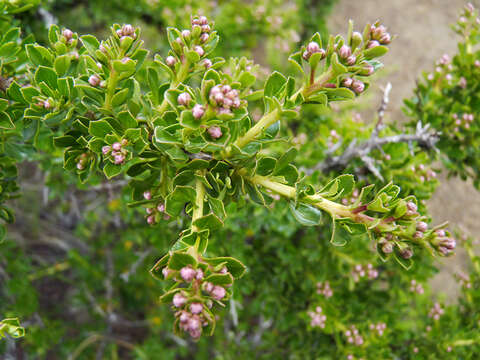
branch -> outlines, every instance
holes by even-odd
[[[348,166],[351,161],[356,158],[360,158],[371,172],[378,178],[384,180],[374,163],[374,159],[369,156],[370,152],[375,149],[378,149],[385,145],[393,143],[412,143],[416,142],[420,146],[429,149],[434,148],[436,143],[439,139],[439,133],[431,130],[429,124],[424,126],[418,121],[415,134],[402,134],[383,137],[379,137],[379,133],[384,127],[384,116],[387,105],[389,101],[389,94],[391,87],[390,82],[385,89],[381,104],[378,111],[378,121],[369,139],[363,143],[357,144],[356,140],[352,141],[341,155],[335,156],[330,155],[333,151],[329,152],[326,159],[312,168],[304,171],[308,176],[317,170],[324,172],[328,172],[334,170],[341,170]]]

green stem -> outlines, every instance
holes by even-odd
[[[114,94],[115,96],[115,91],[118,81],[118,75],[116,71],[112,68],[111,70],[109,80],[108,78],[107,92],[105,100],[105,105],[104,105],[106,109],[111,110],[112,106],[112,101]]]
[[[197,178],[195,182],[196,188],[196,197],[192,215],[192,229],[194,232],[198,232],[200,230],[197,226],[193,225],[195,221],[203,216],[204,201],[205,193],[205,188],[203,182],[199,179]],[[203,176],[204,172],[202,170],[198,170],[198,175]]]
[[[276,109],[271,112],[263,116],[253,127],[249,129],[245,135],[237,139],[234,144],[240,148],[244,147],[247,144],[254,140],[262,131],[278,121],[280,117],[280,113],[278,109]]]
[[[374,218],[360,212],[356,212],[351,208],[324,198],[320,195],[316,194],[305,197],[305,202],[311,204],[319,209],[327,212],[335,219],[344,218],[348,218],[355,222],[364,224],[368,227],[375,224],[377,220]],[[245,169],[240,169],[239,173],[252,183],[262,186],[280,195],[289,199],[296,199],[296,188],[294,187],[277,182],[268,177],[258,175],[248,176]],[[375,229],[378,231],[389,231],[392,225],[384,221],[383,221],[375,225]]]

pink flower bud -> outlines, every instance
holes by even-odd
[[[84,169],[84,165],[80,162],[78,162],[76,166],[78,170],[82,170]]]
[[[108,155],[109,154],[111,150],[110,146],[103,146],[102,148],[102,152],[104,155]]]
[[[421,231],[416,231],[413,236],[415,239],[419,239],[423,237],[423,232]]]
[[[155,224],[155,216],[153,215],[151,215],[147,217],[147,222],[150,226],[151,225]]]
[[[206,68],[204,69],[209,69],[212,65],[212,63],[210,59],[204,59],[203,62],[203,66]]]
[[[407,248],[403,250],[400,254],[404,259],[408,259],[412,257],[413,255],[413,250],[409,248]]]
[[[352,87],[351,87],[353,91],[357,94],[359,94],[363,92],[365,88],[365,84],[362,82],[358,80],[353,80]]]
[[[190,306],[190,312],[193,314],[198,314],[202,312],[203,308],[203,304],[201,303],[195,302],[197,303],[191,303]]]
[[[144,199],[149,200],[151,200],[152,196],[151,191],[145,191],[143,194]]]
[[[122,164],[124,162],[125,158],[122,154],[119,154],[114,156],[114,163],[117,165]]]
[[[208,132],[210,136],[214,139],[217,139],[221,137],[222,136],[222,132],[220,128],[221,127],[215,126],[211,126],[213,127],[208,128]]]
[[[204,115],[205,111],[205,107],[199,104],[197,104],[193,107],[192,111],[192,115],[193,113],[194,118],[198,120],[199,119]]]
[[[204,274],[202,269],[197,269],[195,278],[198,280],[202,280],[204,276]]]
[[[167,65],[171,67],[175,65],[176,63],[176,58],[172,56],[167,56],[166,60],[165,61]]]
[[[413,213],[417,212],[418,207],[417,206],[414,202],[410,201],[408,201],[406,205],[408,211],[412,212]]]
[[[165,211],[165,207],[164,204],[160,204],[157,206],[157,210],[160,212],[164,212]]]
[[[428,224],[426,222],[420,221],[419,223],[418,221],[416,228],[417,230],[422,232],[426,232],[428,228]]]
[[[43,103],[43,107],[48,110],[49,109],[51,108],[51,105],[49,101],[47,100],[46,99]]]
[[[318,43],[313,41],[309,43],[306,48],[309,53],[315,53],[320,51],[320,47]]]
[[[379,39],[379,42],[382,44],[389,44],[391,41],[391,37],[389,33],[387,33],[383,34]]]
[[[220,300],[224,298],[226,294],[226,290],[223,287],[219,286],[214,286],[214,287],[211,293],[212,297],[216,300]]]
[[[207,23],[206,25],[204,25],[201,27],[201,31],[204,33],[209,33],[211,30],[210,26]]]
[[[207,33],[202,33],[200,37],[200,41],[203,43],[207,42],[207,41],[209,38],[209,34]]]
[[[95,86],[95,87],[99,85],[101,80],[100,79],[97,75],[91,75],[88,80],[88,81],[91,86]]]
[[[302,54],[302,56],[304,60],[308,61],[309,57],[310,58],[311,55],[312,54],[307,51],[303,51],[305,52]]]
[[[178,104],[181,105],[188,106],[189,102],[191,101],[191,97],[189,93],[185,92],[179,95],[177,99]]]
[[[123,36],[133,36],[135,31],[134,27],[132,25],[128,24],[127,24],[123,26],[121,30]]]
[[[204,49],[200,46],[196,45],[198,46],[195,46],[193,50],[201,57],[205,54],[205,53]]]
[[[198,21],[199,19],[199,25],[207,25],[208,23],[208,19],[204,16],[199,16]]]
[[[181,34],[184,39],[188,39],[190,37],[191,33],[189,30],[183,30],[181,33]]]
[[[146,213],[150,215],[153,214],[154,210],[153,208],[146,208]]]
[[[345,59],[347,59],[350,55],[351,57],[351,48],[346,45],[342,45],[340,49],[339,50],[339,54],[340,58]]]
[[[356,56],[354,55],[350,55],[346,60],[347,65],[351,66],[355,64],[356,62]]]
[[[107,50],[103,44],[100,44],[99,49],[102,53],[106,53],[107,51]]]
[[[380,44],[379,42],[375,40],[372,40],[367,43],[367,49],[369,49],[379,46]]]
[[[214,285],[210,282],[205,282],[203,285],[204,290],[209,293],[211,293],[213,291],[214,287]]]
[[[192,268],[189,266],[185,266],[187,267],[183,267],[180,271],[180,275],[184,281],[189,282],[191,282],[194,278],[196,274],[196,271]]]
[[[187,298],[183,295],[180,293],[176,293],[173,298],[173,305],[178,308],[184,306],[187,301]]]
[[[63,36],[65,37],[67,41],[70,40],[73,36],[73,32],[69,29],[64,29],[62,33]]]
[[[121,144],[118,142],[114,142],[112,146],[113,150],[118,151],[122,150],[121,149]]]
[[[352,78],[345,78],[344,80],[343,78],[342,84],[343,86],[348,87],[352,86],[353,80]]]
[[[393,251],[393,244],[391,242],[387,242],[382,245],[382,249],[383,253],[388,254],[392,253]]]

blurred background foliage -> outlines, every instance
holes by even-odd
[[[395,262],[384,262],[372,251],[368,238],[358,237],[342,248],[329,244],[329,220],[319,227],[302,228],[282,201],[267,209],[252,205],[232,206],[225,227],[213,235],[210,249],[218,256],[235,254],[250,270],[235,286],[235,295],[225,310],[215,335],[195,343],[171,334],[172,315],[168,307],[158,305],[157,300],[162,284],[151,277],[148,270],[172,243],[183,226],[182,222],[165,221],[154,227],[146,226],[144,213],[127,207],[128,195],[121,191],[123,180],[108,183],[99,178],[92,179],[88,185],[81,185],[75,176],[62,170],[62,159],[24,147],[19,159],[21,197],[9,203],[17,213],[15,225],[10,226],[6,240],[0,244],[0,313],[4,318],[19,317],[27,335],[21,340],[10,339],[0,342],[0,352],[7,359],[213,359],[338,359],[353,354],[358,358],[371,359],[395,358],[450,359],[449,347],[455,347],[455,358],[472,359],[480,352],[478,333],[479,270],[471,275],[472,287],[461,293],[459,303],[447,306],[440,321],[434,322],[427,314],[436,300],[425,283],[438,271],[433,258],[415,254],[415,265],[408,272]],[[335,0],[261,1],[126,1],[30,1],[32,8],[15,15],[14,22],[22,27],[25,41],[31,41],[30,34],[40,43],[46,42],[48,23],[54,22],[80,33],[106,34],[111,23],[130,23],[141,27],[148,48],[163,55],[166,51],[165,30],[167,26],[187,26],[190,14],[203,13],[214,20],[221,39],[216,56],[251,56],[263,66],[261,72],[288,68],[287,55],[317,30],[326,36],[326,20]],[[331,109],[305,108],[299,119],[281,132],[299,148],[298,167],[311,169],[331,155],[342,153],[353,139],[359,142],[369,140],[376,118],[364,120],[357,115],[358,103]],[[435,177],[426,177],[427,172],[438,170],[423,148],[415,144],[398,143],[372,150],[371,155],[384,180],[372,174],[361,159],[353,159],[346,167],[313,172],[318,185],[340,172],[356,174],[360,186],[371,183],[381,186],[392,179],[402,187],[402,196],[413,194],[423,201],[431,197],[438,183]],[[355,324],[364,336],[365,344],[361,347],[348,344],[341,332],[334,331]],[[351,274],[356,266],[369,264],[378,270],[378,279],[355,282]],[[328,318],[325,330],[310,326],[309,311],[320,305]],[[370,323],[386,322],[388,328],[383,336],[368,335]],[[330,301],[317,292],[317,283],[329,281],[334,293]],[[388,124],[379,135],[387,136],[403,130],[400,124]],[[410,289],[412,279],[426,286],[423,296]],[[469,251],[474,267],[479,267],[478,257]],[[371,98],[368,106],[377,107],[379,101]],[[471,239],[465,239],[465,246],[470,249]],[[21,65],[16,74],[21,77]]]

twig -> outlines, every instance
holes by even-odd
[[[378,178],[383,181],[383,177],[375,166],[375,160],[369,156],[370,152],[375,149],[381,149],[382,146],[393,143],[406,143],[411,144],[415,142],[420,146],[429,149],[433,149],[439,138],[439,133],[431,130],[429,124],[424,126],[418,121],[415,134],[402,134],[383,137],[379,137],[380,131],[385,127],[384,120],[385,111],[389,100],[389,94],[391,90],[391,84],[389,83],[384,90],[382,101],[378,111],[378,120],[369,139],[363,143],[357,144],[355,139],[350,143],[342,154],[337,156],[330,155],[340,146],[328,150],[326,159],[312,168],[305,170],[306,175],[310,175],[315,171],[328,172],[334,170],[343,170],[353,159],[358,158],[364,162],[369,171],[373,173]]]

